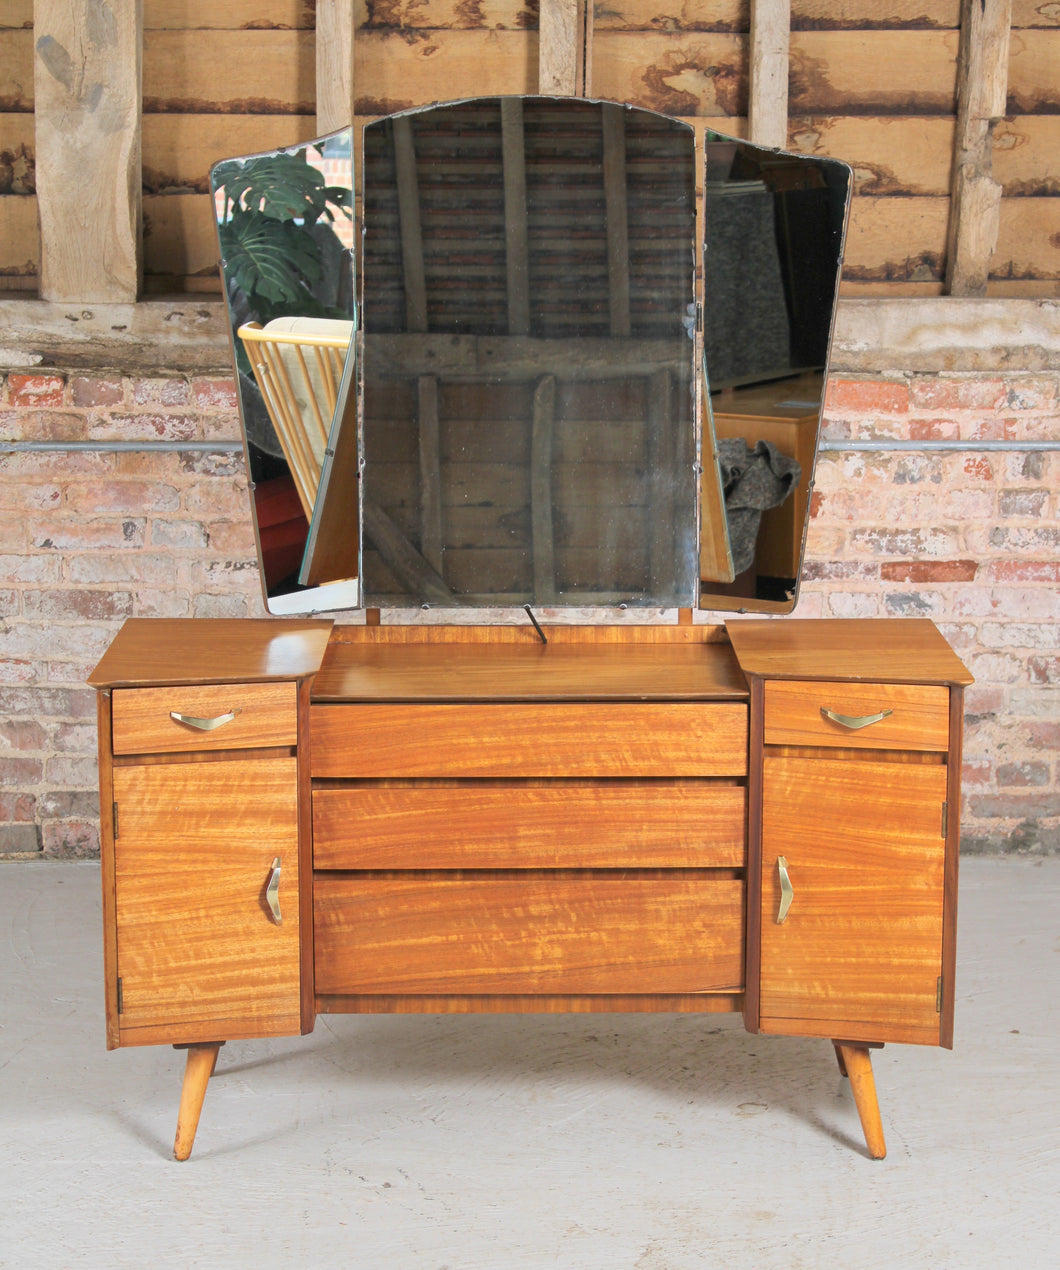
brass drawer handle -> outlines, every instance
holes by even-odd
[[[794,897],[794,891],[787,870],[787,862],[785,857],[779,856],[777,860],[778,871],[781,890],[781,897],[776,919],[776,924],[783,924],[786,919],[791,904]]]
[[[888,709],[869,715],[857,717],[846,716],[821,706],[822,716],[849,729],[860,729],[879,722],[892,714],[892,710]]]
[[[211,731],[220,727],[227,723],[232,721],[241,710],[241,707],[218,716],[207,718],[186,715],[176,711],[170,711],[170,717],[176,721],[202,731]]]
[[[273,861],[266,889],[266,899],[271,911],[273,921],[278,925],[282,924],[282,915],[279,900],[279,889],[281,874],[281,857],[276,857]]]

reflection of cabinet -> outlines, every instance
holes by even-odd
[[[951,1044],[961,689],[968,675],[929,622],[737,622],[728,635],[709,627],[553,628],[546,648],[529,628],[346,627],[331,634],[324,622],[130,622],[92,676],[101,693],[101,781],[105,808],[103,862],[109,1045],[173,1042],[190,1046],[176,1151],[188,1155],[219,1041],[310,1030],[316,1012],[624,1011],[742,1012],[749,1030],[831,1038],[840,1047],[873,1155],[884,1151],[867,1047],[889,1041]],[[279,926],[267,893],[274,858],[282,859]],[[780,924],[780,856],[795,894]]]

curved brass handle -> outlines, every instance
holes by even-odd
[[[794,891],[787,870],[787,862],[785,857],[778,855],[777,862],[781,892],[781,898],[776,919],[776,924],[783,924],[786,919],[792,901],[794,897]]]
[[[233,720],[242,709],[238,708],[218,716],[207,718],[186,715],[176,711],[170,711],[170,717],[176,721],[202,731],[211,731]]]
[[[860,729],[876,723],[891,715],[892,709],[886,709],[880,712],[866,716],[854,717],[844,715],[821,706],[822,716],[849,729]]]
[[[273,861],[269,878],[266,889],[266,898],[275,924],[281,925],[283,920],[279,901],[279,889],[281,873],[281,857],[276,857]]]

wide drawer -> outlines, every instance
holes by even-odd
[[[288,746],[297,744],[297,688],[293,682],[120,689],[112,692],[112,744],[115,755]],[[184,720],[173,718],[174,713],[184,716]]]
[[[364,785],[315,789],[313,796],[314,867],[318,869],[573,868],[604,867],[743,867],[745,860],[745,788],[735,785],[610,782],[606,784],[499,784],[387,787]]]
[[[707,876],[557,875],[455,877],[319,873],[314,878],[315,989],[320,995],[392,993],[461,994],[502,993],[673,993],[742,990],[744,883]]]
[[[510,703],[461,705],[355,704],[314,705],[311,709],[312,770],[315,777],[676,777],[745,775],[747,768],[747,709],[743,704],[711,703]]]
[[[949,692],[945,686],[857,683],[829,681],[768,681],[765,686],[765,744],[771,745],[820,746],[947,751],[949,735]],[[824,709],[843,718],[839,720],[824,715]]]

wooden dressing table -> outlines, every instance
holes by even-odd
[[[885,1151],[868,1050],[886,1041],[952,1045],[962,688],[971,678],[930,621],[740,621],[718,626],[549,627],[544,647],[531,627],[336,626],[315,620],[129,620],[91,677],[99,702],[107,1047],[169,1043],[188,1050],[174,1154],[187,1159],[219,1045],[227,1039],[308,1033],[322,1012],[639,1011],[742,1012],[748,1030],[832,1039],[853,1090],[871,1156]]]

